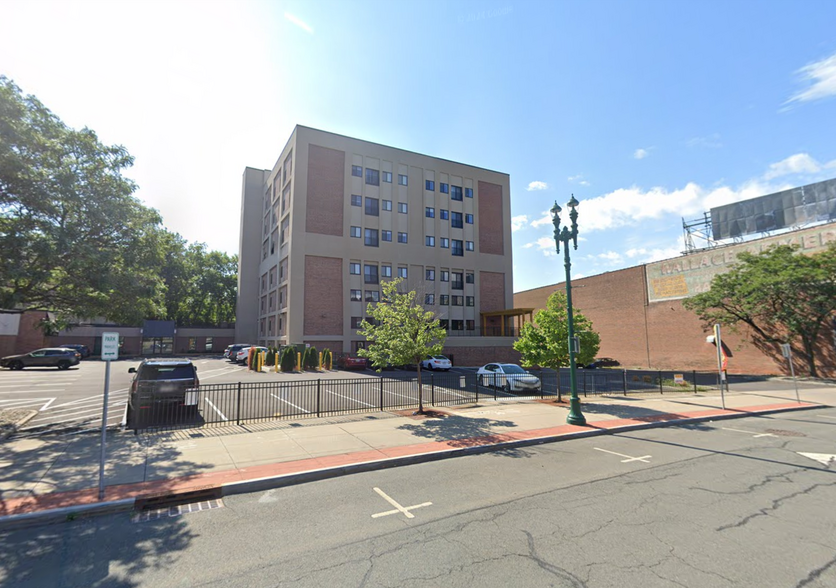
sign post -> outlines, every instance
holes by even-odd
[[[794,373],[794,367],[792,359],[792,353],[790,344],[786,343],[781,344],[782,354],[788,361],[791,373],[794,383],[797,401],[800,403],[800,399],[797,381],[796,377]]]
[[[101,447],[101,452],[99,468],[99,487],[98,496],[99,500],[103,500],[105,491],[104,478],[104,474],[106,454],[106,439],[108,408],[109,387],[110,371],[110,361],[118,359],[119,343],[119,332],[102,333],[102,346],[101,359],[106,362],[103,401]]]
[[[724,355],[722,347],[720,324],[714,324],[714,341],[717,353],[718,369],[720,380],[721,401],[722,407],[725,411],[726,405],[725,407],[724,387],[726,384],[726,377],[724,361]]]

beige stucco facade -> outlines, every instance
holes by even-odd
[[[246,169],[243,183],[237,339],[271,345],[309,343],[338,352],[354,351],[360,340],[355,323],[364,316],[367,302],[380,295],[382,281],[405,273],[407,285],[422,296],[432,295],[426,306],[448,322],[449,340],[457,347],[487,339],[495,346],[497,337],[483,337],[481,313],[513,307],[513,293],[510,211],[510,177],[505,174],[300,126],[296,127],[272,170]]]

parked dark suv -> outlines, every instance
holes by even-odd
[[[195,416],[198,410],[198,394],[199,380],[196,366],[188,359],[146,359],[136,368],[127,370],[135,375],[130,388],[128,426],[135,428],[141,428],[158,424],[163,424]]]
[[[81,359],[85,359],[91,355],[89,348],[85,345],[81,344],[65,344],[58,347],[63,348],[72,349],[80,353]]]
[[[57,367],[58,369],[65,370],[79,363],[80,359],[80,354],[74,350],[63,348],[45,348],[36,350],[26,354],[8,356],[0,359],[0,367],[7,367],[14,370],[21,370],[27,367]]]

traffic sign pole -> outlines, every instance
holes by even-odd
[[[797,402],[800,403],[800,397],[798,388],[797,379],[794,372],[794,367],[792,359],[792,353],[790,344],[786,343],[781,345],[782,353],[787,360],[788,361],[795,388]]]
[[[714,341],[716,346],[718,366],[718,370],[720,379],[720,387],[722,408],[725,410],[724,384],[726,384],[726,375],[723,367],[722,352],[722,346],[720,324],[714,324]]]
[[[99,483],[98,496],[99,500],[103,500],[105,492],[104,477],[106,454],[106,440],[109,394],[109,387],[111,360],[118,359],[119,339],[119,333],[111,333],[102,333],[102,359],[106,362],[103,401],[102,422],[101,437],[101,451],[99,469]]]

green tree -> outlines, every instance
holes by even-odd
[[[556,369],[569,365],[567,303],[565,294],[557,291],[548,298],[546,307],[535,314],[533,323],[526,323],[521,329],[519,338],[512,347],[521,353],[523,366],[528,367],[535,365]],[[574,331],[580,342],[580,351],[576,356],[576,363],[583,364],[592,362],[598,353],[600,346],[600,336],[593,328],[592,322],[575,307],[573,309]]]
[[[380,303],[368,305],[367,314],[374,319],[374,324],[365,320],[361,323],[361,329],[357,333],[365,337],[368,344],[366,348],[358,350],[358,355],[369,358],[373,366],[379,371],[387,365],[417,364],[419,413],[423,414],[423,388],[421,378],[421,362],[429,355],[436,355],[442,352],[447,333],[434,313],[417,304],[415,291],[399,292],[401,278],[382,283],[383,292]]]
[[[160,236],[160,217],[156,212],[141,205],[133,194],[137,186],[121,172],[133,164],[133,159],[124,147],[103,145],[91,129],[74,130],[68,127],[33,96],[25,94],[7,78],[0,76],[0,252],[0,308],[34,309],[55,311],[61,316],[103,316],[118,321],[135,322],[144,317],[162,315],[163,284],[156,272],[158,256],[157,244]]]
[[[737,256],[738,262],[728,272],[714,276],[709,290],[684,301],[682,305],[695,313],[708,325],[718,323],[735,329],[741,325],[749,326],[754,336],[752,341],[762,349],[771,351],[777,358],[779,343],[789,343],[806,360],[810,376],[817,377],[816,356],[817,341],[836,313],[836,244],[831,243],[828,249],[815,255],[802,255],[797,252],[797,247],[784,245],[774,246],[759,254],[742,253]]]

